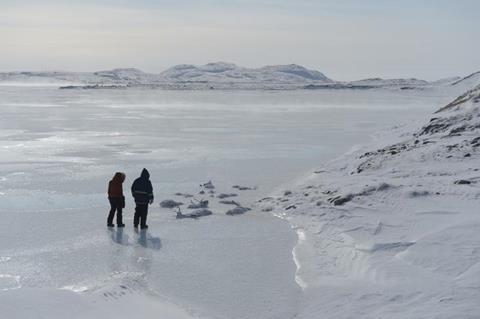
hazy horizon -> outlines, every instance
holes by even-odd
[[[102,68],[95,70],[88,70],[74,71],[66,69],[36,70],[14,70],[4,71],[0,70],[0,73],[21,72],[56,72],[87,73],[91,73],[104,71],[108,71],[118,69],[136,69],[148,74],[159,74],[174,66],[173,65],[158,72],[150,72],[133,66],[129,67],[124,67],[120,66],[111,68]],[[332,80],[337,81],[353,81],[374,78],[392,79],[401,77],[382,77],[373,75],[370,77],[357,78],[349,79],[339,79],[333,78],[321,70],[311,69],[317,71],[321,72],[327,77]],[[431,81],[446,79],[448,78],[457,76],[462,77],[466,77],[474,73],[480,72],[480,70],[476,71],[473,71],[467,74],[460,74],[444,77],[443,78],[429,79]],[[205,64],[212,63],[225,63],[234,64],[239,67],[253,69],[254,67],[245,66],[229,61],[212,61]],[[424,78],[420,78],[411,76],[405,76],[404,78],[415,78],[421,80],[425,80]],[[256,67],[254,69],[273,65],[264,65]],[[306,66],[296,63],[290,63],[298,65],[305,67]],[[199,64],[194,66],[200,66]],[[182,64],[187,64],[185,63],[179,63]]]
[[[182,0],[173,2],[162,0],[117,1],[107,0],[86,0],[80,3],[59,0],[35,1],[27,0],[20,3],[9,0],[1,0],[0,25],[1,55],[0,72],[21,71],[49,71],[54,70],[84,72],[133,67],[149,73],[158,73],[176,64],[189,64],[202,65],[210,62],[223,61],[250,68],[281,64],[298,64],[321,72],[334,80],[354,80],[373,77],[391,78],[410,77],[433,80],[454,76],[464,76],[480,70],[480,59],[477,54],[480,44],[475,39],[480,23],[474,14],[480,9],[480,3],[473,0],[450,1],[444,0],[404,1],[400,2],[368,0],[360,2],[351,0],[341,1],[284,0],[232,1],[208,0],[204,1]]]

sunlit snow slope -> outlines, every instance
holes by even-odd
[[[422,125],[414,123],[378,135],[376,141],[352,152],[318,169],[291,189],[284,189],[275,196],[261,200],[260,207],[289,220],[296,228],[300,238],[294,254],[298,265],[297,281],[304,289],[306,297],[300,318],[480,318],[480,310],[480,86],[477,86],[437,112]]]

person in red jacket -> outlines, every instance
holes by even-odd
[[[123,194],[123,189],[122,185],[125,180],[125,174],[121,172],[117,172],[109,183],[108,188],[108,197],[111,207],[107,220],[107,227],[114,227],[113,220],[116,211],[117,213],[117,227],[124,227],[122,216],[122,210],[125,206],[125,198]]]

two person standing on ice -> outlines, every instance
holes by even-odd
[[[149,178],[150,176],[149,172],[144,168],[141,173],[140,177],[136,179],[132,185],[131,190],[136,205],[133,224],[135,228],[138,228],[139,224],[141,229],[147,229],[148,225],[146,224],[148,212],[148,205],[153,203],[154,198],[153,193],[153,188]],[[108,192],[108,197],[111,207],[107,220],[107,227],[114,227],[113,220],[116,211],[117,215],[117,227],[124,227],[122,216],[122,210],[125,206],[125,198],[123,194],[123,183],[125,180],[125,174],[123,173],[117,172],[109,183]]]

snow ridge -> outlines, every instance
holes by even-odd
[[[480,85],[480,71],[476,72],[475,72],[463,78],[456,81],[451,84],[453,86],[463,85],[469,87]]]

